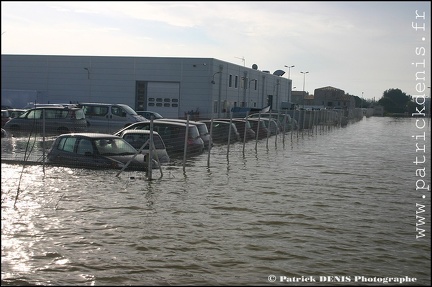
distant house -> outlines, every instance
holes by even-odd
[[[304,100],[309,94],[308,92],[304,91],[292,91],[291,94],[291,102],[296,105],[299,106],[301,106],[305,104]]]
[[[321,88],[315,89],[314,94],[314,104],[323,106],[328,109],[355,109],[355,101],[353,96],[347,95],[345,94],[344,90],[339,89],[329,86]]]
[[[376,116],[383,116],[384,114],[384,107],[380,105],[376,105],[372,108],[374,109],[373,111],[373,115]]]

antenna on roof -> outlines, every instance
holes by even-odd
[[[245,65],[245,59],[243,55],[241,58],[239,57],[234,57],[240,59],[243,61],[243,63],[244,67]]]

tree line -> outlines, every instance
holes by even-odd
[[[376,105],[381,105],[384,109],[384,115],[399,114],[411,114],[416,112],[416,108],[420,107],[414,100],[411,96],[396,88],[397,89],[389,89],[383,92],[383,96],[376,103],[372,100],[368,100],[361,98],[357,96],[353,96],[355,100],[355,108],[371,108]]]

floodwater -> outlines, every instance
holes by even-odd
[[[35,165],[25,167],[1,163],[2,218],[1,241],[2,252],[1,285],[78,285],[82,286],[123,285],[382,285],[431,285],[430,189],[431,177],[430,162],[430,122],[421,130],[413,118],[390,118],[370,117],[348,125],[344,128],[318,129],[314,132],[294,133],[246,144],[244,152],[242,144],[215,147],[211,151],[188,160],[183,167],[181,163],[163,168],[161,179],[159,170],[153,170],[153,180],[149,180],[140,172],[104,171]]]

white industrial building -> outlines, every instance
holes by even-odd
[[[212,58],[136,57],[98,56],[17,55],[2,55],[1,68],[2,104],[17,108],[21,108],[29,102],[46,103],[71,103],[88,102],[121,103],[126,104],[137,110],[149,110],[157,112],[166,117],[184,118],[187,113],[199,113],[200,118],[215,118],[228,117],[232,107],[262,108],[270,105],[273,111],[288,107],[291,97],[292,80],[282,77],[285,71],[279,70],[272,72],[259,70],[256,64],[250,68]]]

